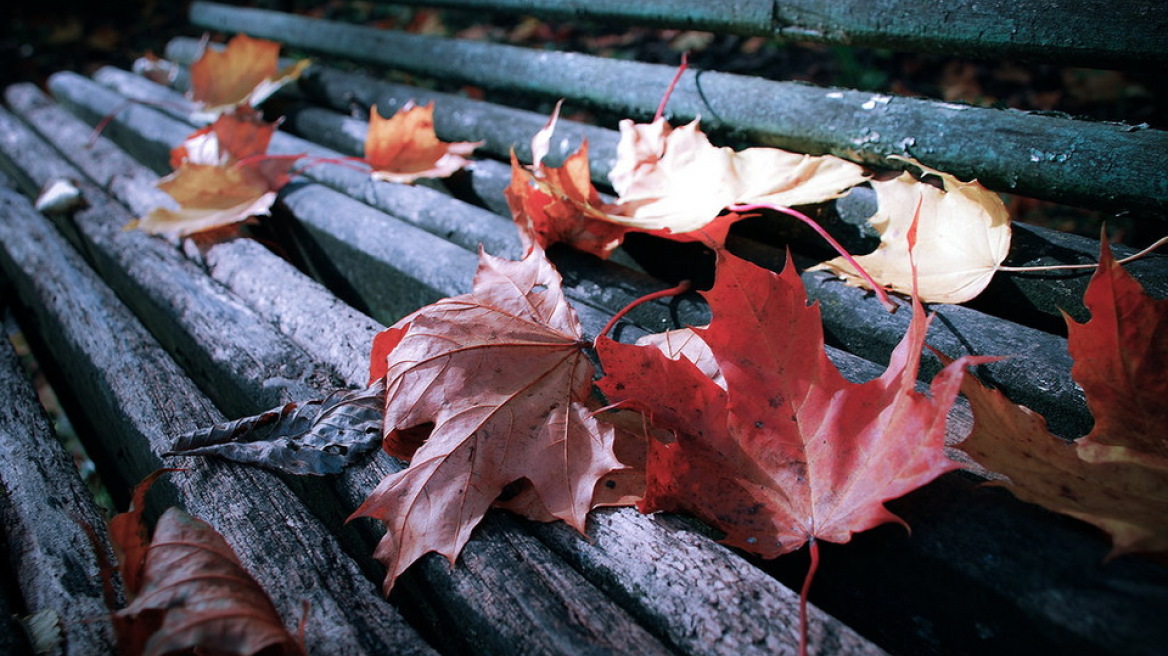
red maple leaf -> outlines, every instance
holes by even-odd
[[[644,512],[668,510],[689,512],[725,532],[727,543],[771,558],[794,550],[813,539],[844,543],[855,533],[888,522],[901,522],[882,504],[913,490],[957,467],[943,452],[947,413],[956,396],[969,357],[947,367],[933,380],[930,398],[913,390],[928,321],[919,306],[884,375],[859,385],[845,380],[826,357],[819,310],[808,305],[801,281],[790,262],[780,276],[722,252],[714,288],[704,294],[714,315],[710,326],[693,331],[708,345],[726,384],[722,387],[685,357],[670,358],[658,348],[620,344],[604,337],[596,343],[606,375],[598,384],[612,402],[628,404],[646,413],[655,426],[673,431],[675,440],[650,442]]]
[[[1113,542],[1112,557],[1126,552],[1168,552],[1168,440],[1165,429],[1168,413],[1168,301],[1152,299],[1114,259],[1104,238],[1099,267],[1083,298],[1092,318],[1082,325],[1068,319],[1068,347],[1074,359],[1072,375],[1082,388],[1096,423],[1089,434],[1071,443],[1050,433],[1041,415],[1011,402],[999,392],[985,388],[970,377],[963,389],[975,414],[972,434],[958,446],[990,470],[1009,477],[1004,483],[1019,498],[1090,523],[1109,533]]]
[[[538,178],[521,166],[513,153],[511,182],[504,192],[524,245],[530,248],[533,243],[544,249],[556,243],[566,243],[579,250],[590,253],[604,259],[622,243],[626,228],[599,217],[601,202],[598,194],[589,181],[587,146],[585,142],[560,168],[544,166],[540,169],[544,177]]]
[[[550,141],[558,119],[560,108],[558,103],[547,124],[532,139],[533,166],[530,171],[522,166],[512,151],[512,176],[510,185],[504,192],[524,245],[529,248],[534,244],[545,249],[556,243],[566,243],[577,249],[605,259],[622,243],[627,228],[610,220],[606,206],[591,181],[587,141],[558,168],[542,164],[550,149]]]
[[[1092,318],[1083,324],[1068,320],[1068,348],[1074,361],[1072,376],[1083,389],[1096,423],[1092,432],[1079,443],[1126,449],[1160,460],[1168,470],[1168,349],[1168,300],[1154,300],[1132,276],[1114,259],[1107,242],[1103,237],[1099,267],[1084,295],[1084,302]]]
[[[388,530],[374,554],[387,566],[386,591],[406,568],[424,554],[436,550],[453,562],[473,529],[508,486],[519,481],[529,486],[522,506],[534,506],[536,518],[557,517],[582,531],[600,479],[623,466],[613,454],[614,428],[594,418],[590,402],[593,368],[585,354],[579,321],[562,294],[560,277],[538,247],[519,263],[482,254],[472,293],[438,301],[401,320],[375,341],[372,373],[386,375],[385,449],[411,463],[405,470],[386,477],[352,516],[371,516],[384,522]],[[416,428],[432,424],[432,430],[422,440]]]

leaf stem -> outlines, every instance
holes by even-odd
[[[185,112],[187,108],[179,103],[164,101],[153,101],[130,98],[121,101],[108,113],[101,118],[91,132],[85,147],[92,148],[104,131],[116,117],[120,113],[131,105],[142,105],[148,107],[179,109]]]
[[[870,286],[883,306],[891,313],[895,312],[898,306],[892,302],[887,293],[854,258],[850,253],[823,228],[811,218],[800,212],[788,207],[764,203],[744,205],[732,205],[728,209],[735,212],[740,212],[764,209],[770,209],[793,217],[808,225],[837,251],[858,273]]]
[[[687,280],[683,280],[675,287],[647,294],[633,301],[615,314],[606,324],[597,336],[597,338],[608,334],[618,321],[634,308],[639,305],[660,298],[679,295],[687,291],[691,288],[691,283]]]
[[[812,536],[809,540],[810,563],[800,594],[800,605],[799,609],[800,625],[800,631],[799,652],[800,656],[807,656],[808,650],[808,626],[807,607],[809,591],[819,566],[819,549],[817,540]]]
[[[682,75],[688,69],[688,51],[682,53],[680,64],[661,101],[654,117],[654,122],[663,117],[666,106]]]
[[[1098,267],[1098,263],[1094,264],[1056,265],[1026,267],[1000,266],[996,267],[998,271],[1012,272],[1033,272],[1063,270],[1073,270],[1094,269]],[[1165,236],[1146,248],[1132,255],[1117,261],[1117,264],[1124,265],[1144,257],[1164,245],[1168,243],[1168,236]]]

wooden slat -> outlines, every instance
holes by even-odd
[[[101,427],[102,447],[117,461],[123,481],[135,481],[161,464],[158,454],[169,448],[169,436],[223,419],[158,344],[43,217],[28,213],[0,224],[6,273],[35,317],[55,363],[64,370],[72,395],[86,401],[82,405],[93,425]],[[190,466],[187,472],[170,474],[161,491],[213,525],[227,539],[248,569],[267,590],[290,631],[296,632],[308,601],[306,640],[310,651],[344,654],[433,653],[378,594],[324,528],[273,475],[255,469],[217,462],[199,463],[186,459],[170,462]],[[5,137],[3,154],[9,160],[48,155],[20,136],[24,129],[6,112],[0,112]],[[86,198],[97,200],[90,186]],[[19,153],[9,149],[19,142]]]
[[[113,570],[102,570],[102,564],[114,563],[104,517],[79,476],[76,466],[56,437],[10,343],[0,339],[0,388],[5,392],[0,408],[0,518],[11,573],[21,592],[26,613],[51,612],[59,624],[63,643],[56,646],[64,655],[110,654],[114,645],[110,615],[121,601],[120,591],[115,587]],[[0,184],[0,233],[9,231],[36,214],[28,200]],[[4,270],[12,269],[4,250],[0,252]],[[104,580],[111,586],[108,592],[102,589]]]
[[[931,345],[953,356],[969,353],[1015,356],[984,368],[986,373],[1014,399],[1052,418],[1052,430],[1069,437],[1084,434],[1092,423],[1081,392],[1070,377],[1071,362],[1064,339],[957,306],[938,306],[929,339]],[[862,291],[837,284],[826,273],[807,273],[803,275],[811,297],[823,305],[825,322],[835,344],[874,361],[885,362],[907,329],[908,313],[889,314]],[[304,110],[297,115],[310,115],[312,120],[302,121],[295,115],[289,124],[318,140],[322,135],[346,154],[360,156],[365,132],[365,122],[317,110]],[[403,105],[408,98],[399,87],[392,88],[393,97],[386,98],[382,86],[356,76],[347,76],[346,96],[385,106],[388,99]],[[782,267],[786,255],[780,250],[738,239],[731,243],[732,251],[777,270]],[[152,94],[145,81],[133,86],[125,76],[106,69],[100,77],[152,103],[171,104],[177,99]],[[330,221],[335,225],[324,230],[334,233],[367,231],[351,221],[363,221],[358,207],[353,219],[324,211],[297,212],[305,217],[320,217],[307,222]],[[465,226],[476,225],[472,209],[441,196],[432,200],[432,210]],[[493,175],[497,183],[488,195],[501,199],[503,186],[509,179],[508,168],[496,162],[481,161],[476,164],[474,176]],[[62,82],[56,87],[78,107],[83,103],[93,104],[100,94],[83,87],[68,92]],[[366,285],[363,275],[345,275],[355,290],[367,299],[383,287]],[[350,202],[342,197],[307,193],[329,207],[343,207]],[[478,105],[457,105],[466,132],[473,132],[470,115]],[[470,248],[480,233],[473,231],[462,241],[462,230],[446,236]],[[921,377],[927,381],[941,368],[936,360],[925,361]],[[309,143],[299,139],[295,145],[276,147],[282,152],[303,152]],[[592,136],[613,144],[617,134],[593,129]],[[1059,297],[1065,307],[1073,307],[1068,300],[1082,295],[1078,287]],[[497,221],[483,228],[514,234],[514,228]],[[298,191],[286,196],[291,203],[314,202]],[[380,206],[399,217],[403,208],[389,204]],[[489,123],[498,111],[485,111],[478,118]],[[368,189],[367,183],[349,183],[349,189]],[[1168,286],[1168,277],[1161,271],[1156,279]],[[86,112],[94,118],[103,112],[96,107]],[[381,307],[385,303],[370,299],[371,307]],[[100,106],[116,106],[112,97]],[[345,173],[361,177],[358,172],[345,169]],[[181,138],[176,128],[170,139]],[[345,255],[338,253],[334,257],[349,261]],[[382,257],[388,262],[398,258]]]
[[[1054,5],[996,0],[957,0],[941,6],[923,5],[916,0],[783,0],[732,0],[712,3],[706,0],[653,0],[639,3],[619,0],[426,0],[418,5],[516,13],[564,19],[580,19],[762,36],[777,36],[791,40],[992,58],[1013,58],[1097,67],[1144,65],[1165,61],[1168,56],[1168,14],[1163,3],[1132,0],[1105,3],[1077,0]]]
[[[796,638],[792,632],[797,603],[796,595],[764,574],[744,564],[722,547],[704,540],[683,549],[669,534],[654,529],[651,521],[630,511],[622,516],[640,526],[638,537],[626,536],[631,540],[662,540],[658,562],[664,563],[671,578],[658,584],[663,594],[625,601],[626,606],[635,606],[634,615],[670,644],[696,654],[772,653],[793,647]],[[562,564],[553,567],[546,548],[518,528],[518,522],[500,514],[489,516],[463,553],[461,565],[452,571],[441,558],[426,558],[418,565],[425,580],[416,582],[443,603],[439,604],[421,595],[414,597],[432,622],[450,618],[451,609],[463,608],[483,594],[479,586],[490,585],[497,595],[510,593],[525,601],[522,607],[508,606],[495,598],[498,609],[491,617],[497,633],[510,627],[528,644],[542,636],[526,619],[537,609],[549,615],[537,623],[543,627],[562,615],[564,606],[574,608],[570,623],[585,622],[593,632],[607,631],[609,636],[595,635],[589,641],[610,640],[619,649],[650,653],[649,643],[628,640],[628,634],[601,625],[603,607],[582,607],[584,591],[574,584],[553,595],[554,590],[531,590],[522,568],[537,566],[549,585],[564,586],[568,580]],[[266,304],[278,313],[277,322],[303,333],[314,320],[294,290],[305,290],[304,285],[288,285],[272,277],[290,269],[267,264],[258,257],[234,260],[230,267],[244,270],[268,299]],[[837,653],[879,653],[877,649],[826,616],[814,612],[814,643]],[[345,475],[353,480],[364,478],[364,483],[344,486],[355,494],[370,489],[379,472],[364,470]],[[106,154],[100,159],[117,170],[132,172],[133,167]],[[643,570],[637,580],[611,572],[606,578],[623,578],[627,585],[647,586]],[[366,362],[368,349],[354,346],[348,357],[355,361]],[[705,585],[687,573],[702,570],[717,578]],[[335,345],[326,346],[315,340],[301,339],[302,343],[335,353]],[[578,654],[589,642],[577,641],[562,648]],[[447,638],[463,649],[456,632],[444,624]],[[222,253],[218,247],[207,254],[208,263],[218,261]],[[475,625],[481,642],[490,629]],[[681,607],[689,611],[683,617],[669,611]],[[572,632],[562,628],[557,634],[561,641]],[[577,535],[570,540],[582,544],[590,541]],[[677,586],[681,580],[691,583],[689,589]],[[622,538],[610,534],[613,546]],[[58,117],[52,125],[65,123]],[[469,621],[463,614],[458,623]]]
[[[1060,202],[1121,211],[1168,212],[1168,179],[1160,174],[1162,155],[1168,152],[1168,134],[1164,131],[840,89],[830,89],[692,69],[683,75],[670,100],[669,116],[676,124],[701,115],[706,130],[732,132],[757,145],[775,146],[813,154],[830,153],[862,163],[888,165],[888,156],[910,157],[964,179],[977,179],[991,188]],[[495,88],[515,89],[552,98],[566,97],[631,118],[651,117],[675,71],[670,67],[480,42],[456,41],[307,18],[267,11],[195,2],[190,20],[201,27],[229,32],[244,32],[303,48],[446,79]]]
[[[478,648],[501,651],[521,640],[543,653],[601,653],[620,645],[635,645],[636,650],[647,654],[664,653],[664,648],[624,613],[546,549],[526,536],[505,518],[497,517],[485,525],[482,538],[463,552],[466,559],[477,556],[478,566],[452,570],[436,555],[425,560],[417,572],[425,574],[404,586],[415,589],[406,607],[414,621],[425,606],[462,609],[452,626],[430,626],[427,631],[431,641],[459,651],[477,643]],[[110,167],[110,152],[98,157],[80,151],[88,132],[83,125],[70,126],[70,117],[52,111],[31,87],[10,88],[7,99],[42,129],[49,129],[56,145],[93,165]],[[349,469],[330,486],[347,506],[340,512],[322,496],[321,486],[300,480],[294,482],[315,500],[314,508],[339,524],[381,478],[400,468],[381,453],[366,467]],[[373,522],[364,522],[360,543],[351,546],[366,563],[370,563],[373,546],[382,530],[370,531]],[[188,325],[193,337],[208,344],[246,346],[229,333],[201,333],[199,325]],[[277,368],[241,383],[259,390],[280,374]],[[247,375],[226,365],[203,375],[231,377]],[[226,400],[211,390],[211,395],[218,403]],[[247,412],[257,413],[266,408],[255,406]],[[270,339],[288,343],[281,335]],[[328,388],[318,388],[315,394],[322,395]],[[499,584],[509,579],[511,586]],[[563,608],[574,609],[565,615]]]

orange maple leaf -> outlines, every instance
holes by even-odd
[[[1048,432],[1044,418],[1027,408],[1013,404],[997,391],[986,388],[970,377],[962,388],[974,411],[974,426],[970,436],[958,446],[987,468],[1008,477],[1007,487],[1019,498],[1086,521],[1108,532],[1114,541],[1111,556],[1129,552],[1168,552],[1168,402],[1168,301],[1155,301],[1114,259],[1104,238],[1099,266],[1083,298],[1092,318],[1083,325],[1068,319],[1068,346],[1075,362],[1071,374],[1082,387],[1096,423],[1090,434],[1070,443]]]
[[[280,44],[262,39],[255,39],[241,33],[232,38],[222,51],[206,47],[201,56],[190,68],[190,98],[202,106],[205,113],[218,114],[241,105],[256,106],[282,86],[296,79],[311,62],[303,59],[283,70],[278,70],[278,59]]]
[[[526,479],[539,517],[559,518],[582,531],[600,479],[623,466],[613,454],[614,428],[595,419],[589,401],[594,369],[584,353],[579,321],[562,294],[560,277],[540,249],[534,249],[523,261],[513,262],[482,254],[472,293],[439,301],[404,318],[375,341],[371,373],[386,375],[385,449],[391,454],[411,461],[408,468],[385,478],[352,516],[371,516],[384,522],[388,530],[374,554],[387,566],[386,592],[409,565],[427,552],[438,551],[453,562],[473,529],[508,485]],[[414,428],[430,424],[434,427],[423,440]]]
[[[714,315],[709,327],[692,330],[708,348],[724,380],[724,387],[687,358],[705,362],[708,357],[679,346],[668,355],[657,348],[621,344],[602,337],[596,344],[606,376],[597,383],[611,402],[628,404],[643,411],[655,426],[673,431],[675,440],[650,442],[644,511],[669,510],[689,512],[725,532],[726,543],[770,558],[787,553],[814,539],[846,543],[853,533],[887,522],[901,522],[882,505],[957,467],[943,452],[947,413],[957,395],[964,368],[976,360],[966,358],[945,368],[933,381],[930,398],[913,389],[928,321],[918,304],[906,337],[893,353],[889,367],[880,378],[856,385],[845,380],[826,357],[818,307],[806,304],[805,290],[791,263],[779,276],[723,252],[719,254],[715,286],[704,294]]]
[[[411,101],[389,119],[380,116],[375,105],[370,108],[369,126],[364,147],[365,159],[373,169],[371,176],[377,180],[404,183],[409,183],[421,178],[440,178],[447,177],[471,163],[466,157],[483,142],[442,142],[435,135],[433,115],[434,102],[418,107]]]
[[[256,215],[267,214],[280,188],[287,182],[291,168],[299,157],[269,157],[265,155],[276,124],[265,123],[254,110],[245,107],[219,117],[214,124],[194,132],[171,152],[171,163],[177,170],[158,182],[158,186],[177,202],[179,209],[157,208],[132,225],[151,233],[180,237],[236,223]]]

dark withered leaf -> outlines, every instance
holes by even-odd
[[[284,473],[321,475],[336,474],[381,444],[385,397],[385,380],[378,380],[366,389],[337,391],[322,399],[289,404],[262,413],[190,432],[178,438],[167,455],[213,455],[239,462],[258,465]]]

